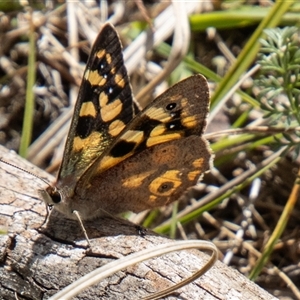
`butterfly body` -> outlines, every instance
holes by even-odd
[[[128,77],[123,61],[121,47],[117,33],[110,24],[106,24],[100,33],[94,45],[85,71],[64,153],[63,160],[55,187],[49,187],[40,193],[46,203],[53,206],[70,218],[74,218],[73,211],[77,211],[82,219],[91,219],[107,213],[114,214],[130,210],[136,212],[168,204],[179,199],[187,189],[197,183],[199,176],[209,169],[211,154],[208,143],[202,136],[205,127],[209,104],[209,93],[207,83],[203,76],[195,75],[180,82],[169,89],[157,98],[143,110],[135,115],[135,109]]]

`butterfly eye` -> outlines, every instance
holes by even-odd
[[[44,190],[39,190],[38,192],[41,197],[48,206],[50,206],[57,203],[61,202],[61,196],[57,189],[51,186],[49,186]]]
[[[52,188],[54,187],[49,187],[51,188],[47,189],[47,191],[53,203],[57,203],[61,202],[61,194],[59,193],[57,188],[56,187]]]
[[[51,196],[51,198],[53,202],[53,203],[57,203],[61,202],[61,196],[58,192],[54,192]]]
[[[176,107],[176,103],[171,103],[167,105],[166,108],[168,110],[172,110]]]

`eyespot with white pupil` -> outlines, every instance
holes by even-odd
[[[108,89],[109,94],[112,94],[113,92],[113,90],[110,86],[109,91]]]
[[[167,105],[166,108],[168,110],[172,110],[176,107],[176,103],[171,103]]]

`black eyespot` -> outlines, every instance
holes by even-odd
[[[184,127],[181,123],[181,121],[179,118],[178,120],[174,120],[166,124],[167,129],[173,131],[181,130],[185,128]]]
[[[176,107],[176,103],[171,103],[167,105],[166,108],[168,110],[172,110]]]
[[[100,74],[104,74],[102,73],[106,74],[109,71],[110,67],[106,60],[104,59],[102,59],[101,61],[100,59],[97,69],[99,73]]]
[[[162,193],[162,194],[169,191],[170,190],[174,187],[174,183],[172,182],[165,182],[161,184],[157,191],[160,193]]]

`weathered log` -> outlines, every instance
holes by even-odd
[[[22,299],[46,299],[77,279],[98,267],[111,261],[146,248],[154,247],[159,244],[167,243],[171,240],[148,231],[145,237],[140,236],[136,228],[133,224],[126,221],[110,218],[103,218],[84,223],[92,245],[92,250],[88,249],[87,242],[77,221],[67,219],[62,215],[54,211],[51,215],[48,223],[41,227],[45,219],[46,213],[45,205],[38,197],[37,190],[46,187],[41,181],[31,175],[6,165],[0,162],[0,229],[6,233],[0,235],[0,299]],[[208,259],[208,255],[195,250],[178,252],[135,265],[117,273],[78,295],[76,299],[138,299],[163,289],[190,276],[202,266]],[[276,299],[237,271],[219,262],[211,270],[194,282],[178,290],[173,296],[177,299],[261,299]],[[13,153],[0,146],[0,157],[43,178],[52,179],[49,175],[33,166]]]

